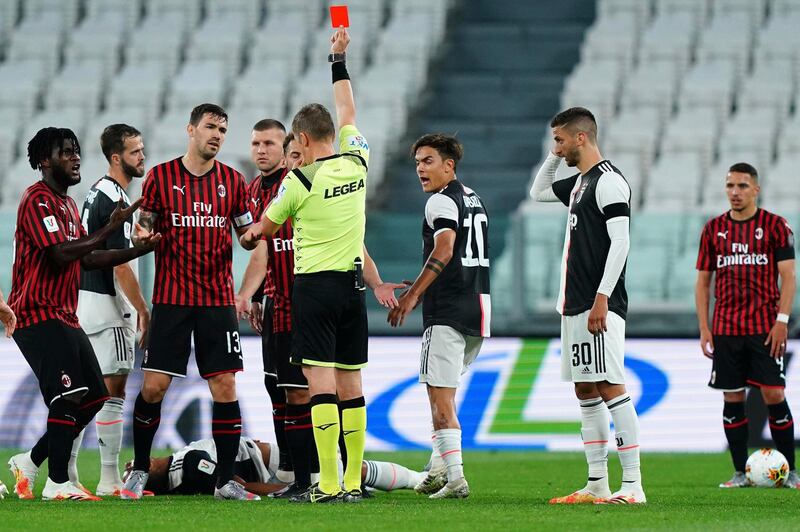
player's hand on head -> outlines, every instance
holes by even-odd
[[[4,301],[0,303],[0,322],[2,322],[6,332],[6,337],[10,338],[13,334],[16,326],[16,317],[13,311],[7,303]]]
[[[345,28],[338,28],[333,34],[331,38],[331,53],[344,53],[350,41],[349,34]]]
[[[786,351],[786,343],[788,336],[788,327],[786,323],[776,321],[769,333],[763,345],[770,345],[770,356],[777,359],[783,357]]]

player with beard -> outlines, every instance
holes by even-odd
[[[219,499],[258,500],[258,496],[248,492],[234,480],[234,462],[242,428],[241,412],[236,392],[235,373],[243,370],[243,360],[234,300],[232,270],[232,228],[241,236],[252,223],[247,185],[240,172],[216,160],[228,129],[228,114],[218,105],[206,103],[193,108],[189,118],[187,151],[183,156],[157,165],[149,171],[143,186],[142,212],[132,238],[134,246],[142,245],[157,231],[164,233],[164,240],[156,249],[152,320],[143,364],[144,380],[133,409],[135,466],[121,493],[122,499],[141,499],[147,479],[152,443],[159,425],[162,401],[174,377],[185,378],[194,338],[194,355],[200,375],[207,380],[213,401],[211,431],[218,450],[218,480],[214,496]]]
[[[289,307],[290,303],[293,259],[291,246],[272,248],[268,239],[262,239],[251,254],[236,300],[238,318],[249,318],[254,330],[262,334],[262,353],[264,364],[264,383],[272,404],[273,425],[280,453],[279,481],[290,483],[294,478],[292,462],[284,429],[286,413],[287,393],[279,387],[275,356],[269,353],[275,349],[275,340],[283,335],[290,335]],[[253,126],[250,145],[251,159],[260,172],[249,185],[250,195],[250,207],[254,220],[259,218],[273,196],[286,172],[283,146],[286,134],[284,125],[275,119],[262,119]],[[281,314],[275,324],[277,333],[272,335],[272,326],[266,335],[262,332],[263,319],[269,319],[271,326],[274,312]],[[282,230],[282,241],[291,239],[291,223],[287,222]],[[263,311],[264,296],[266,296],[267,316]],[[268,253],[273,259],[268,262]]]
[[[139,346],[143,348],[150,319],[150,313],[139,286],[137,261],[133,261],[112,268],[92,271],[82,270],[77,314],[82,327],[87,334],[97,357],[110,397],[97,415],[96,426],[101,462],[100,480],[96,491],[96,495],[119,495],[122,485],[119,469],[119,456],[123,433],[122,413],[127,377],[133,366],[137,330],[140,336]],[[105,128],[100,138],[101,148],[109,164],[107,174],[95,183],[89,192],[83,206],[82,221],[85,231],[90,235],[107,224],[111,213],[120,200],[127,207],[131,202],[126,192],[133,179],[144,176],[145,153],[141,133],[133,127],[125,124],[114,124]],[[105,249],[128,249],[132,247],[130,239],[134,221],[132,216],[105,242]],[[70,479],[79,486],[76,462],[84,432],[74,442],[69,469]]]
[[[81,267],[88,270],[110,268],[136,258],[153,249],[162,236],[155,233],[138,249],[102,249],[105,242],[129,219],[141,202],[125,207],[120,201],[110,215],[108,224],[87,236],[81,224],[76,204],[67,194],[68,188],[80,182],[80,144],[70,129],[48,127],[38,131],[28,144],[28,157],[31,167],[41,173],[42,178],[23,192],[18,211],[15,235],[15,255],[9,304],[18,318],[13,337],[37,378],[48,411],[46,432],[32,450],[12,457],[8,463],[15,478],[15,491],[20,498],[33,498],[32,491],[40,465],[47,459],[49,474],[42,496],[46,500],[98,500],[70,481],[67,469],[73,440],[101,408],[109,394],[89,339],[81,328],[76,314]]]
[[[578,504],[593,503],[638,504],[647,502],[641,480],[639,442],[639,421],[633,402],[626,390],[624,364],[625,319],[627,314],[627,294],[625,288],[625,267],[630,244],[629,229],[631,189],[619,170],[601,156],[597,142],[597,124],[592,113],[585,108],[575,107],[558,113],[551,121],[554,148],[536,175],[530,194],[538,202],[562,202],[569,210],[562,257],[561,278],[557,309],[561,315],[562,379],[573,383],[575,393],[581,408],[581,434],[589,470],[587,485],[567,496],[553,498],[550,504]],[[609,488],[608,465],[609,413],[615,426],[615,441],[622,469],[622,487],[612,495]],[[562,157],[568,166],[576,168],[580,172],[564,180],[553,181]]]

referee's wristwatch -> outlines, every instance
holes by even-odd
[[[340,53],[330,53],[328,56],[328,62],[332,63],[339,62],[345,62],[346,60],[346,54],[347,53],[344,52]]]

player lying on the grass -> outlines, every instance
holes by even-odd
[[[213,439],[203,439],[192,443],[168,457],[151,457],[150,474],[145,489],[158,494],[208,494],[213,493],[216,480],[216,448]],[[236,480],[244,486],[247,491],[260,495],[265,495],[284,488],[285,484],[278,481],[276,475],[278,468],[279,456],[277,444],[241,437],[234,472]],[[362,462],[361,479],[365,486],[384,491],[392,491],[398,489],[411,489],[426,476],[424,472],[417,472],[395,463],[366,460]],[[132,462],[127,462],[125,475],[126,479],[132,469]]]

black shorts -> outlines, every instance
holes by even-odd
[[[80,404],[93,403],[108,397],[108,393],[100,367],[90,342],[84,331],[80,328],[71,327],[56,319],[50,319],[15,331],[13,337],[18,346],[37,378],[44,401],[48,406],[57,399],[74,394],[81,396]]]
[[[234,306],[191,306],[160,304],[153,304],[147,351],[143,357],[142,370],[163,373],[177,377],[185,378],[191,351],[191,339],[194,335],[195,357],[200,376],[205,379],[221,374],[243,371],[243,363],[237,316]]]
[[[783,358],[775,359],[770,356],[770,345],[764,345],[767,334],[740,336],[717,335],[713,336],[714,348],[712,370],[709,386],[713,388],[728,391],[741,391],[748,385],[757,387],[778,388],[785,388],[785,380]]]
[[[309,388],[301,366],[290,363],[290,357],[292,345],[292,335],[291,331],[283,332],[273,332],[273,300],[268,297],[265,299],[262,332],[262,354],[265,374],[276,377],[278,387]]]
[[[352,272],[330,272],[296,275],[292,297],[292,325],[293,331],[292,362],[298,364],[354,370],[367,366],[368,329],[364,290],[355,290]]]

